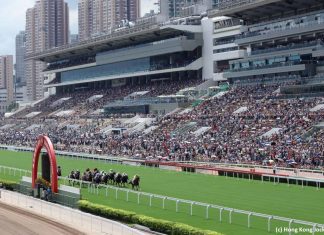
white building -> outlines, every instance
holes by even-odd
[[[246,55],[246,51],[244,49],[240,49],[235,42],[235,38],[247,29],[243,25],[242,27],[241,21],[232,19],[228,17],[223,17],[207,18],[207,17],[202,20],[202,27],[204,43],[203,50],[203,78],[206,80],[210,79],[216,81],[223,81],[227,79],[223,77],[223,72],[229,69],[229,61],[237,59],[242,58]]]

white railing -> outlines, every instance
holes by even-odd
[[[153,206],[153,199],[159,199],[162,201],[159,205],[163,209],[165,209],[166,201],[170,201],[175,202],[175,212],[179,212],[179,203],[186,204],[190,207],[189,212],[190,215],[193,216],[193,206],[200,206],[205,208],[205,218],[209,220],[210,209],[215,209],[219,210],[219,221],[222,222],[223,221],[222,216],[225,211],[229,213],[229,217],[228,220],[231,225],[232,221],[233,215],[234,213],[248,216],[247,217],[247,227],[250,228],[251,226],[252,217],[258,217],[263,218],[267,220],[267,231],[270,232],[271,230],[271,221],[276,221],[287,222],[289,227],[289,231],[294,231],[290,229],[293,224],[309,226],[312,227],[312,234],[319,230],[324,231],[324,224],[322,224],[289,218],[272,215],[265,214],[249,211],[226,207],[218,205],[194,201],[154,194],[143,192],[136,191],[124,188],[120,188],[109,185],[99,184],[91,184],[93,183],[77,180],[72,180],[75,183],[79,183],[79,187],[81,188],[83,184],[87,184],[88,192],[98,196],[100,193],[100,188],[104,189],[104,193],[106,197],[111,197],[117,200],[121,198],[120,192],[126,193],[126,202],[129,202],[129,194],[135,194],[137,197],[137,204],[140,205],[142,196],[148,199],[148,206],[151,207]],[[64,177],[59,178],[65,182],[63,183],[72,182],[71,179]]]
[[[132,235],[143,235],[143,233],[120,223],[97,216],[83,212],[59,205],[55,204],[42,200],[30,197],[17,193],[0,189],[0,202],[16,207],[20,208],[29,212],[32,213],[43,216],[47,218],[67,225],[78,230],[91,234],[109,234]]]
[[[296,182],[297,185],[299,181],[302,185],[302,188],[305,186],[303,185],[308,186],[309,181],[310,182],[315,182],[317,190],[319,190],[321,186],[321,183],[324,183],[324,180],[322,179],[315,179],[300,177],[290,177],[292,176],[285,177],[287,176],[271,175],[263,174],[261,177],[262,182],[267,178],[268,178],[270,182],[272,178],[273,179],[273,183],[276,184],[276,182],[279,183],[280,179],[286,180],[289,187],[290,183],[290,180],[292,180]]]
[[[165,209],[166,201],[170,201],[175,202],[175,212],[179,212],[179,203],[186,204],[190,207],[189,213],[192,217],[194,215],[193,206],[199,206],[205,208],[205,218],[209,220],[210,209],[215,209],[219,210],[219,221],[222,222],[223,220],[223,212],[228,212],[229,217],[228,220],[230,224],[232,223],[233,213],[239,214],[247,216],[247,227],[250,228],[251,226],[251,221],[253,217],[258,217],[263,218],[267,220],[267,231],[270,232],[271,230],[271,221],[278,221],[287,222],[289,227],[289,231],[294,231],[290,229],[293,224],[304,225],[312,227],[312,234],[319,230],[324,231],[324,224],[320,224],[312,222],[277,216],[273,215],[265,214],[249,211],[226,207],[218,205],[200,202],[177,198],[161,195],[137,191],[132,190],[124,188],[120,188],[109,185],[101,184],[94,184],[90,182],[86,181],[72,179],[65,177],[59,177],[59,178],[63,184],[72,184],[79,183],[78,187],[81,189],[83,185],[86,185],[88,192],[94,195],[100,195],[100,189],[104,189],[104,195],[107,197],[112,197],[117,200],[121,198],[120,192],[126,193],[126,202],[129,202],[130,194],[134,194],[137,198],[137,204],[140,205],[142,197],[146,197],[149,201],[148,206],[152,207],[153,203],[153,199],[160,199],[161,201],[160,205],[162,209]],[[0,166],[0,173],[6,173],[23,176],[24,175],[31,175],[31,171],[3,166]],[[268,174],[263,176],[268,177]],[[290,178],[293,179],[297,178]],[[274,181],[275,184],[275,178]]]
[[[111,163],[116,162],[123,163],[123,161],[132,161],[140,163],[144,163],[147,161],[143,160],[135,159],[123,157],[115,157],[106,155],[92,154],[72,152],[62,151],[55,151],[56,155],[65,156],[74,158],[89,159],[109,162]],[[187,161],[174,161],[174,163],[181,163],[194,165],[198,166],[201,165],[205,165],[216,167],[230,167],[253,168],[258,168],[270,170],[274,170],[272,166],[268,166],[257,164],[248,164],[244,163],[240,164],[232,163],[219,163],[209,162]],[[35,148],[25,147],[18,147],[14,146],[0,145],[0,149],[10,150],[14,151],[18,151],[33,152]],[[298,168],[298,173],[315,173],[319,174],[324,175],[324,170],[317,170]],[[277,170],[281,170],[285,171],[294,172],[295,168],[277,167]],[[163,166],[164,162],[157,162],[157,164],[162,164]],[[171,161],[165,163],[172,163]]]

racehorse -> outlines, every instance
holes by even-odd
[[[93,183],[98,184],[100,184],[101,180],[101,173],[98,171],[96,171],[94,172]]]
[[[108,172],[108,183],[114,184],[112,183],[114,183],[114,180],[116,172],[113,171],[113,170],[110,170],[109,174]]]
[[[120,174],[119,172],[115,174],[114,181],[117,186],[120,186],[122,182],[122,174]]]
[[[139,190],[140,177],[137,175],[135,175],[131,181],[128,183],[132,185],[132,189],[135,190],[139,191],[137,190]]]
[[[128,175],[125,173],[122,174],[121,183],[123,187],[125,187],[128,181]]]
[[[68,176],[69,179],[72,179],[70,180],[69,181],[70,185],[71,183],[71,181],[73,186],[75,181],[76,180],[80,180],[80,171],[78,170],[76,171],[72,170]]]
[[[109,175],[107,173],[103,172],[101,177],[101,181],[103,184],[107,184],[108,183],[108,179]]]

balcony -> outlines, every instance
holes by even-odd
[[[284,63],[267,65],[258,67],[251,67],[243,69],[232,70],[225,73],[224,72],[224,77],[227,78],[235,78],[253,76],[257,75],[272,74],[282,73],[289,72],[303,71],[306,69],[306,65],[298,62],[286,62]]]
[[[279,28],[275,30],[266,30],[253,32],[249,32],[242,35],[238,36],[235,42],[240,45],[244,44],[248,44],[258,42],[265,41],[269,41],[269,39],[282,38],[295,35],[299,35],[299,36],[305,33],[320,31],[324,30],[324,21],[311,21],[304,24],[295,25],[294,27],[285,27]]]

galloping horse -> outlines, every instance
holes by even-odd
[[[140,177],[137,175],[135,175],[131,181],[128,183],[132,185],[132,189],[135,190],[139,191],[137,190],[139,190]]]
[[[121,183],[123,187],[125,187],[127,182],[128,182],[128,175],[125,173],[122,174]]]
[[[114,181],[117,186],[121,186],[120,185],[122,182],[122,174],[120,174],[119,172],[115,174]]]
[[[78,170],[76,171],[72,170],[68,176],[69,179],[72,179],[70,180],[69,181],[70,185],[72,181],[72,184],[73,186],[75,181],[73,180],[80,180],[80,171]]]
[[[108,174],[108,183],[109,183],[113,184],[114,182],[114,180],[116,172],[115,172],[112,170],[110,170]]]

